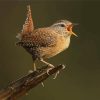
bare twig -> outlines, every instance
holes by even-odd
[[[60,66],[55,66],[57,67],[53,68],[49,71],[49,76],[47,73],[48,67],[43,68],[39,69],[36,71],[30,73],[25,76],[24,76],[21,78],[15,81],[10,83],[6,88],[0,91],[0,100],[15,100],[19,97],[23,96],[24,95],[31,89],[38,85],[38,84],[42,82],[46,79],[51,75],[57,72],[58,71],[59,71],[64,68],[64,65],[58,65]]]

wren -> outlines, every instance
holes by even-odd
[[[54,56],[58,54],[68,48],[70,43],[70,39],[72,35],[78,36],[72,31],[72,29],[74,25],[73,23],[67,20],[59,20],[50,26],[47,27],[34,29],[34,28],[31,12],[30,6],[27,6],[28,11],[27,16],[27,18],[24,25],[23,24],[23,28],[21,32],[22,33],[19,33],[16,37],[20,40],[15,44],[22,47],[26,50],[26,51],[32,55],[32,57],[34,64],[34,70],[36,70],[35,63],[36,60],[38,60],[44,63],[50,67],[51,68],[55,66],[45,61],[44,60],[44,59],[53,57]]]

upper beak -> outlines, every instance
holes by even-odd
[[[74,36],[78,37],[72,30],[73,26],[79,25],[77,23],[73,23],[70,27],[70,34],[74,35]]]

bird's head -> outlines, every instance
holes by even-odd
[[[77,36],[72,30],[73,26],[78,24],[75,24],[67,20],[59,20],[52,25],[50,26],[52,27],[61,34],[68,34],[66,35],[70,36],[72,35]]]

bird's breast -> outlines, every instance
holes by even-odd
[[[60,52],[68,48],[70,43],[70,37],[68,37],[60,36],[58,42],[57,40],[57,45],[56,50],[57,48],[58,52]]]
[[[42,52],[43,56],[42,54],[43,58],[49,58],[54,56],[58,54],[68,48],[70,43],[70,37],[66,38],[62,36],[58,36],[57,38],[56,45],[53,47],[46,47],[45,49],[41,48]]]

